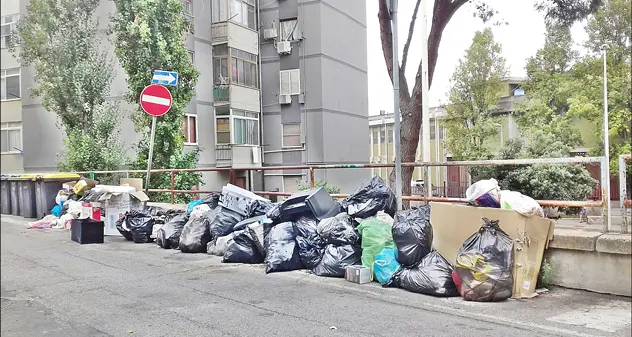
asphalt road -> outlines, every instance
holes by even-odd
[[[136,244],[109,237],[104,245],[79,245],[70,241],[68,231],[25,229],[25,220],[3,215],[1,220],[1,337],[34,336],[272,336],[550,336],[630,336],[631,305],[629,299],[554,288],[548,293],[531,300],[511,300],[500,303],[469,303],[458,298],[442,299],[410,293],[399,289],[384,289],[375,284],[357,285],[338,279],[322,278],[299,271],[266,275],[262,266],[222,264],[219,258],[201,254],[184,254],[171,250],[162,250],[154,244]]]

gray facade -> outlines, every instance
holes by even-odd
[[[285,1],[261,1],[261,27],[262,97],[264,134],[263,141],[265,165],[336,164],[365,162],[370,153],[366,149],[368,129],[368,100],[366,16],[366,0],[322,0],[318,1],[289,0]],[[331,185],[339,187],[344,191],[350,191],[358,185],[360,181],[369,177],[369,172],[352,169],[316,171],[316,180],[325,180]],[[265,189],[289,190],[296,179],[307,183],[306,172],[289,172],[266,172]],[[281,71],[298,69],[300,74],[300,94],[291,96],[291,103],[280,104]],[[296,25],[290,37],[291,53],[279,54],[277,44],[284,39],[282,22],[296,20]],[[298,123],[301,131],[299,146],[284,144],[284,138],[289,139],[288,133],[293,134]],[[276,28],[280,33],[276,39],[265,39],[265,30]]]
[[[307,171],[265,171],[249,174],[242,168],[273,165],[327,164],[365,162],[369,155],[368,140],[368,105],[366,35],[366,3],[362,0],[322,0],[318,1],[288,0],[184,0],[189,8],[184,14],[194,16],[194,34],[188,34],[185,43],[200,74],[194,99],[189,105],[187,115],[195,125],[195,138],[186,147],[198,146],[202,149],[198,167],[231,167],[236,169],[239,184],[249,188],[293,192],[299,182],[308,183]],[[2,167],[2,171],[48,172],[57,170],[58,154],[62,151],[64,135],[56,126],[57,117],[43,108],[39,98],[30,96],[34,85],[32,68],[21,67],[21,113],[23,136],[22,170]],[[218,80],[219,51],[229,49],[228,65],[247,54],[257,61],[257,84],[243,82],[240,67],[238,72],[229,66],[225,79]],[[324,180],[348,192],[369,176],[369,171],[349,170],[316,171],[316,180]],[[290,52],[280,54],[275,39],[266,38],[264,31],[275,28],[281,38],[279,20],[296,19],[297,25]],[[300,93],[291,96],[291,104],[280,104],[281,74],[283,70],[297,70],[300,74]],[[136,107],[123,103],[128,115],[121,120],[121,133],[128,155],[132,158],[138,137],[128,114]],[[114,48],[104,35],[115,6],[112,1],[103,1],[96,14],[104,36],[102,47],[114,56]],[[203,174],[205,185],[200,189],[217,190],[228,181],[228,173],[207,172]],[[112,84],[111,99],[122,100],[126,90],[125,74],[119,66]],[[7,0],[2,3],[19,4],[20,14],[25,15],[28,0]],[[242,129],[244,113],[250,119],[249,138]],[[233,13],[236,3],[243,6],[237,19]],[[259,6],[253,26],[250,10]]]

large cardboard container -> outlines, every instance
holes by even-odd
[[[485,217],[491,220],[499,220],[499,225],[514,241],[514,277],[513,298],[530,298],[537,295],[535,290],[544,252],[553,236],[554,222],[548,219],[539,217],[526,217],[514,211],[494,208],[485,208],[445,203],[432,203],[431,204],[431,215],[430,219],[433,229],[433,247],[447,259],[455,264],[457,252],[465,240],[477,231],[483,224],[482,218]]]
[[[116,222],[122,215],[131,210],[142,210],[144,207],[144,203],[148,201],[149,199],[145,193],[141,191],[135,191],[134,187],[118,186],[107,188],[108,192],[104,193],[99,199],[99,202],[103,207],[105,211],[105,227],[104,234],[110,236],[120,236],[120,234],[116,228]]]

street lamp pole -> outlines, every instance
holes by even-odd
[[[422,69],[421,76],[422,84],[421,88],[422,98],[422,154],[422,161],[427,163],[431,161],[430,127],[429,94],[428,96],[429,86],[428,59],[428,49],[427,18],[426,1],[423,1],[421,5],[421,25],[420,29],[421,41],[421,55]],[[429,167],[423,167],[424,173],[424,181],[425,197],[432,197],[432,189],[430,177]],[[437,135],[435,135],[435,141],[438,142],[439,140]],[[437,119],[435,117],[435,123],[437,123]]]
[[[609,192],[610,194],[610,165],[609,142],[609,123],[608,102],[607,79],[607,45],[603,44],[601,48],[603,59],[603,107],[604,111],[603,116],[604,150],[605,161],[607,166],[607,170],[602,170],[602,172],[606,172],[607,176],[603,180],[605,185],[602,191],[605,191],[607,195],[602,196],[603,201],[607,203],[607,214],[605,219],[608,223],[603,227],[609,228],[611,216],[611,202]]]

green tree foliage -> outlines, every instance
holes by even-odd
[[[447,148],[453,155],[456,160],[468,160],[488,158],[491,154],[490,140],[496,137],[498,133],[498,125],[494,122],[492,114],[496,108],[499,100],[502,96],[504,86],[502,81],[507,72],[505,60],[501,55],[501,46],[495,42],[492,31],[488,28],[481,32],[476,32],[470,47],[460,61],[452,78],[451,89],[449,93],[450,103],[446,108],[447,116],[443,121],[448,134],[453,135],[458,135],[458,137],[449,137],[446,144]]]
[[[44,108],[58,116],[58,126],[66,136],[64,140],[65,149],[60,155],[59,167],[63,170],[111,170],[118,169],[124,161],[123,147],[118,137],[118,127],[121,114],[119,103],[106,101],[114,72],[111,58],[97,48],[104,37],[98,34],[98,21],[94,15],[100,0],[31,0],[27,8],[27,15],[20,20],[17,29],[17,33],[12,40],[11,49],[23,66],[33,66],[36,71],[35,80],[37,87],[32,88],[32,95],[41,98]]]
[[[116,14],[113,19],[114,26],[116,53],[127,75],[127,83],[129,88],[128,101],[139,107],[133,118],[137,131],[142,133],[142,138],[138,145],[138,157],[133,166],[140,169],[146,168],[148,155],[151,117],[140,110],[139,101],[140,94],[145,87],[151,83],[153,70],[167,70],[179,72],[178,86],[168,86],[173,99],[173,104],[169,112],[157,120],[152,167],[157,169],[164,168],[193,168],[197,166],[199,148],[184,154],[182,126],[187,106],[193,97],[196,84],[199,74],[192,63],[184,44],[184,40],[192,24],[183,14],[182,0],[115,0]],[[190,189],[201,181],[201,175],[194,173],[178,173],[176,189]],[[153,174],[150,184],[150,188],[170,188],[170,178]],[[152,200],[165,200],[167,195],[152,196]]]
[[[586,29],[588,39],[585,46],[590,53],[578,62],[572,69],[572,81],[575,85],[575,91],[569,99],[569,115],[589,120],[594,127],[594,131],[603,143],[603,59],[601,53],[601,47],[605,44],[607,51],[607,72],[610,150],[611,162],[611,172],[616,172],[618,165],[618,155],[631,153],[632,133],[631,125],[632,117],[632,94],[631,90],[632,56],[631,50],[632,28],[632,0],[607,0],[596,14],[590,17]],[[603,155],[603,146],[600,144],[593,149],[593,153]]]

